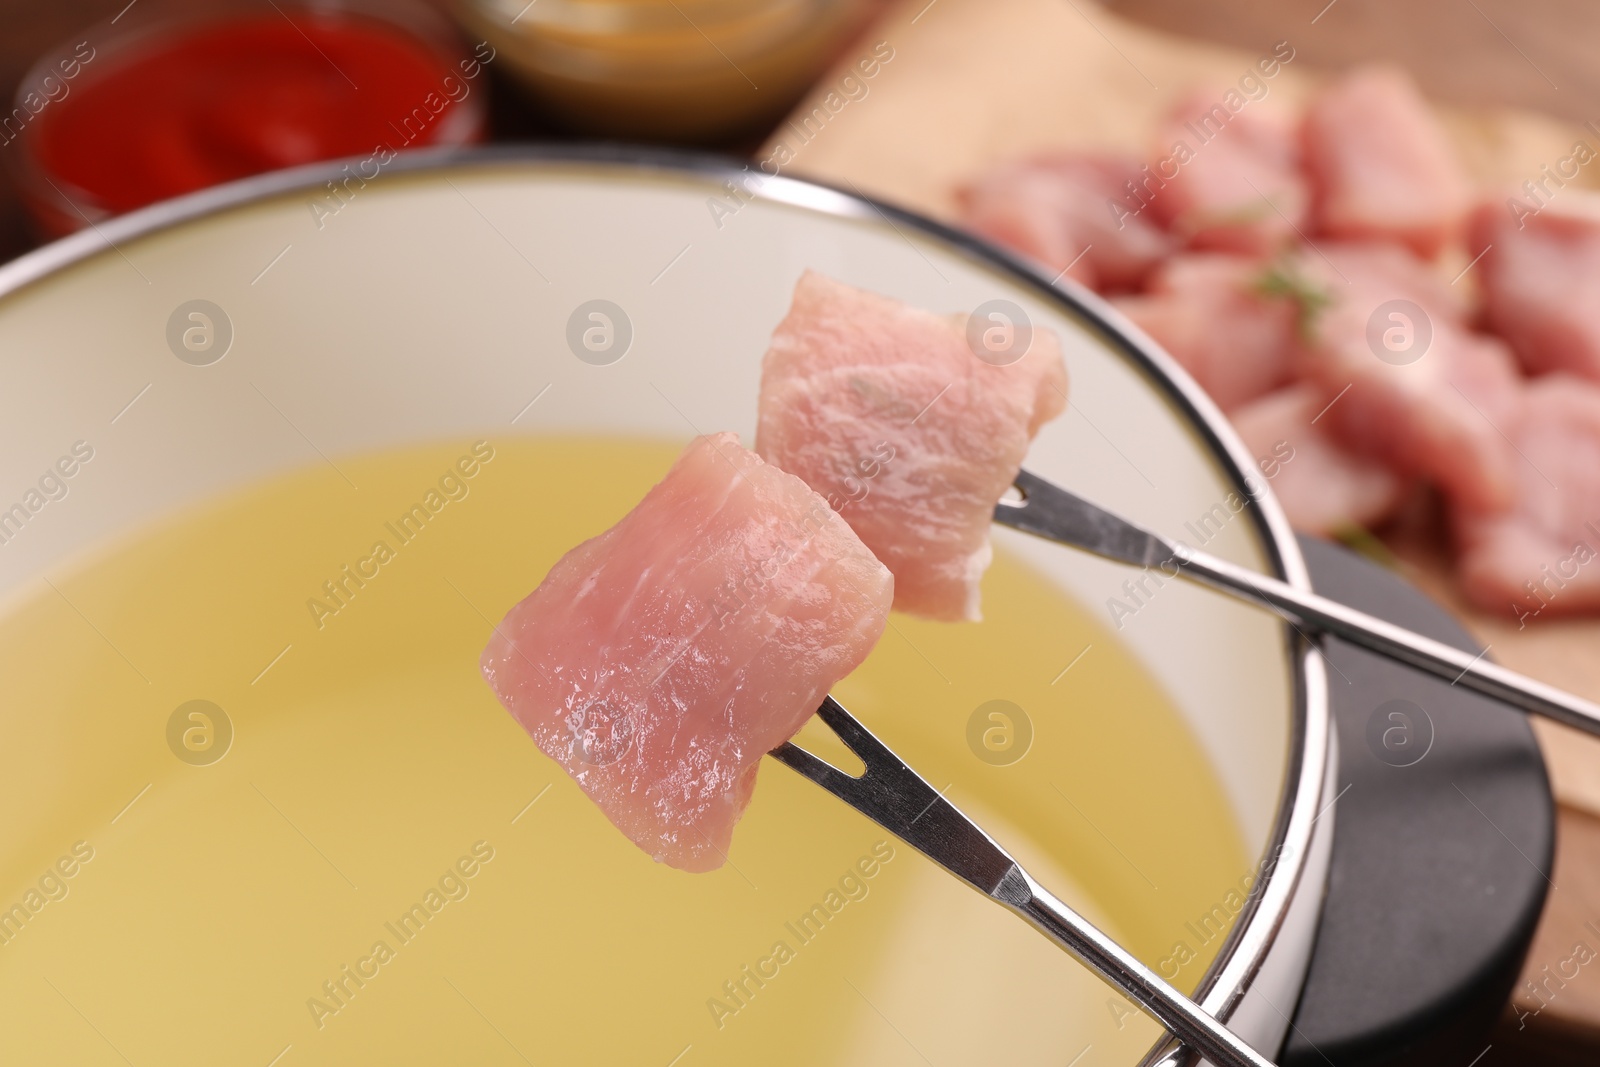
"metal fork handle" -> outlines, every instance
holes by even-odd
[[[862,760],[867,770],[859,777],[849,775],[790,741],[769,754],[803,776],[815,782],[983,894],[1003,904],[1157,1019],[1165,1028],[1219,1067],[1273,1067],[1269,1061],[1070,907],[1047,891],[980,827],[928,783],[830,696],[818,710],[818,715]]]
[[[1473,655],[1358,610],[1164,538],[1024,469],[1014,481],[1023,498],[1020,502],[1002,501],[995,509],[996,522],[1131,566],[1163,569],[1268,608],[1315,631],[1330,634],[1371,651],[1527,712],[1542,715],[1585,732],[1600,735],[1600,705]]]
[[[1207,585],[1262,604],[1318,630],[1486,696],[1592,734],[1600,734],[1600,706],[1485,659],[1483,652],[1472,656],[1456,648],[1316,594],[1306,592],[1218,558],[1177,545],[1173,559],[1183,573]]]
[[[1205,1010],[1172,987],[1096,927],[1036,883],[1018,867],[1017,874],[1027,882],[1028,900],[1020,905],[1007,902],[1011,909],[1146,1011],[1187,1046],[1218,1067],[1271,1067],[1272,1061],[1266,1059]]]

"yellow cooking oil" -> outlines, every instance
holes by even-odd
[[[619,834],[495,702],[476,665],[491,628],[567,549],[613,524],[664,474],[682,442],[528,437],[442,444],[331,461],[216,499],[40,577],[13,598],[0,623],[6,745],[0,749],[0,1004],[0,1062],[96,1065],[607,1064],[1083,1064],[1130,1064],[1156,1035],[1155,1026],[1028,927],[787,768],[768,760],[723,869],[693,876],[656,864]],[[985,622],[950,626],[896,615],[870,659],[834,690],[842,701],[1074,906],[1187,989],[1217,950],[1232,895],[1251,867],[1217,778],[1168,700],[1099,617],[1002,551],[984,582]],[[820,752],[838,750],[815,720],[801,737]]]

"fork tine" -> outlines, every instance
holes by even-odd
[[[1022,496],[1021,502],[1003,500],[995,506],[994,520],[1001,524],[1135,566],[1156,567],[1173,556],[1176,547],[1151,531],[1135,524],[1023,468],[1012,483]]]
[[[791,742],[786,742],[768,754],[891,830],[898,832],[894,826],[885,824],[886,812],[905,803],[906,788],[896,789],[883,778],[895,769],[909,771],[894,754],[830,695],[818,708],[817,715],[853,753],[862,759],[865,769],[860,776],[850,774]],[[917,784],[924,784],[911,773]],[[873,776],[875,767],[880,773]]]
[[[838,796],[843,797],[849,788],[849,783],[857,780],[814,754],[790,742],[786,742],[768,754],[798,773]]]
[[[893,765],[903,765],[890,749],[868,730],[829,694],[818,708],[817,715],[828,725],[844,744],[863,760],[869,774],[874,766]]]
[[[767,754],[877,819],[882,820],[882,811],[914,802],[924,806],[932,789],[884,744],[830,695],[819,707],[816,714],[850,750],[862,760],[865,770],[858,776],[844,771],[792,742],[786,742]]]
[[[848,774],[789,741],[768,754],[822,787],[983,893],[993,895],[1016,862],[978,826],[830,696],[818,708],[818,715],[864,763],[867,770],[859,777]]]

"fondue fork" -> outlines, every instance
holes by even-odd
[[[1165,576],[1184,577],[1269,609],[1316,632],[1330,634],[1395,661],[1531,713],[1541,715],[1592,734],[1600,734],[1600,706],[1579,697],[1453,647],[1358,610],[1164,538],[1023,469],[1013,482],[1022,500],[1000,502],[995,509],[995,522],[1119,562],[1146,569],[1158,567]]]
[[[1184,996],[1109,937],[1041,886],[1000,845],[910,767],[830,696],[817,711],[819,718],[864,762],[865,772],[857,778],[788,741],[768,754],[845,802],[979,892],[1004,905],[1127,996],[1184,1043],[1219,1067],[1272,1067],[1271,1063],[1206,1011]]]

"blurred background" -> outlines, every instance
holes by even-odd
[[[54,3],[0,0],[0,89],[11,117],[0,129],[0,261],[114,207],[61,179],[84,178],[58,150],[44,165],[59,189],[40,185],[38,157],[22,160],[48,125],[54,101],[35,115],[25,99],[29,81],[57,75],[57,96],[92,79],[58,77],[79,41],[95,51],[83,74],[110,66],[104,57],[148,52],[156,66],[184,28],[208,21],[275,22],[260,69],[277,62],[275,76],[234,57],[207,71],[144,82],[148,98],[170,100],[173,84],[206,85],[226,66],[237,100],[204,91],[213,166],[185,174],[98,176],[103,185],[142,185],[144,195],[182,191],[215,178],[365,151],[375,131],[410,109],[403,80],[360,95],[330,54],[360,54],[360,40],[339,40],[338,17],[377,19],[432,54],[412,57],[412,78],[438,80],[476,54],[496,57],[465,83],[473,91],[450,129],[443,122],[411,145],[484,141],[623,139],[691,145],[751,155],[827,68],[894,5],[884,0],[345,0],[149,0]],[[1437,101],[1472,107],[1523,108],[1579,123],[1600,117],[1600,68],[1593,63],[1593,42],[1600,38],[1600,6],[1580,0],[1441,0],[1396,4],[1373,0],[1265,1],[1061,0],[1091,25],[1102,8],[1146,26],[1259,54],[1292,36],[1300,64],[1330,69],[1370,60],[1399,61]],[[148,134],[163,124],[158,107],[123,98],[119,109],[83,118],[90,127]],[[317,13],[327,35],[290,32],[289,12]],[[218,47],[190,42],[183,63]],[[112,96],[140,86],[141,75],[123,79]],[[297,120],[316,132],[285,135]],[[35,125],[34,136],[19,138],[22,125]],[[82,211],[58,203],[64,192]],[[277,131],[258,128],[270,114]]]
[[[407,148],[493,141],[612,139],[694,145],[747,155],[884,5],[878,0],[479,0],[323,0],[143,0],[45,5],[7,0],[0,8],[0,79],[8,111],[0,120],[0,260],[120,210],[248,174],[325,159],[366,154],[379,142]]]
[[[58,0],[0,0],[0,262],[123,211],[256,173],[342,157],[367,181],[399,150],[499,142],[623,141],[699,148],[852,187],[948,220],[959,215],[955,189],[992,165],[1042,149],[1145,151],[1161,113],[1188,83],[1234,81],[1263,55],[1292,53],[1294,71],[1271,89],[1294,102],[1326,75],[1376,60],[1401,65],[1433,104],[1479,188],[1518,183],[1568,155],[1579,138],[1600,144],[1600,4],[1578,0],[1105,0],[403,0]],[[1600,967],[1561,984],[1559,998],[1536,994],[1550,962],[1569,958],[1574,941],[1600,945],[1600,744],[1543,723],[1538,727],[1562,813],[1553,894],[1515,998],[1502,1017],[1496,1062],[1592,1062],[1600,1039]],[[1453,609],[1507,664],[1591,697],[1600,696],[1600,624],[1593,618],[1525,627],[1466,605],[1451,582],[1436,498],[1422,495],[1379,531],[1378,555]]]

